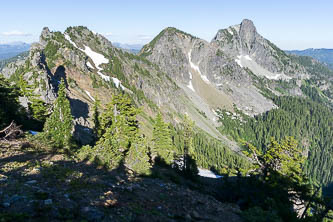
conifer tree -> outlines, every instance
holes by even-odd
[[[20,75],[18,80],[17,83],[17,84],[21,91],[23,96],[27,97],[28,98],[32,96],[33,96],[33,91],[32,86],[28,84],[28,82],[24,79],[23,75]]]
[[[154,124],[153,135],[152,143],[153,141],[152,150],[152,155],[153,159],[157,156],[158,156],[164,161],[168,164],[172,164],[171,163],[173,159],[173,147],[171,135],[170,131],[167,124],[163,121],[161,113],[157,114]]]
[[[100,105],[100,101],[96,96],[95,101],[93,107],[93,117],[92,115],[94,127],[93,128],[93,132],[96,139],[99,139],[101,136],[101,132],[100,115],[100,111],[99,113]]]
[[[0,76],[0,126],[1,128],[5,126],[14,120],[18,122],[16,123],[21,123],[22,116],[24,112],[18,101],[19,96],[21,96],[21,93],[18,88],[15,87],[10,84],[8,80],[6,80],[1,74]]]
[[[23,75],[20,75],[16,85],[20,88],[21,94],[24,97],[28,100],[28,104],[29,114],[30,118],[32,118],[38,121],[43,124],[44,124],[45,121],[48,114],[48,107],[44,101],[40,99],[38,94],[34,94],[34,88],[31,84],[30,86],[26,80],[25,80]]]
[[[139,110],[132,105],[131,100],[127,96],[123,95],[114,95],[111,103],[107,105],[106,111],[101,116],[101,131],[104,135],[108,130],[113,136],[117,138],[117,141],[121,150],[125,151],[130,147],[131,141],[138,133],[138,122],[136,117],[139,112]]]
[[[185,115],[183,130],[184,132],[184,143],[183,158],[184,162],[183,167],[183,171],[186,175],[190,176],[194,176],[198,174],[198,171],[194,157],[193,140],[193,133],[194,135],[193,128],[194,124],[192,120],[190,119],[188,115]]]
[[[141,136],[140,137],[136,137],[133,141],[129,150],[127,154],[126,161],[126,166],[135,172],[139,174],[146,174],[146,175],[150,173],[150,167],[148,152],[148,148],[146,139]]]
[[[48,105],[42,100],[38,98],[31,97],[30,100],[29,107],[29,111],[34,119],[35,119],[43,123],[44,123],[47,117],[48,111]]]
[[[255,147],[251,144],[247,144],[248,151],[244,151],[245,155],[251,158],[255,161],[256,172],[262,173],[264,180],[268,176],[274,174],[272,173],[277,173],[283,176],[287,177],[292,181],[296,183],[300,183],[303,181],[304,177],[302,170],[303,165],[305,160],[297,146],[297,142],[294,138],[290,137],[286,137],[280,144],[273,138],[271,138],[271,141],[264,152],[260,151]]]
[[[262,190],[272,197],[275,201],[283,203],[278,210],[284,210],[291,206],[297,206],[301,202],[307,203],[307,202],[311,201],[311,187],[305,175],[302,171],[305,159],[303,157],[300,150],[297,146],[297,142],[291,137],[287,137],[280,143],[273,138],[271,138],[271,142],[263,152],[260,151],[252,145],[248,143],[248,151],[244,152],[246,155],[254,160],[254,164],[257,168],[252,172],[255,176],[267,190]],[[294,214],[293,210],[287,213]]]
[[[51,142],[54,148],[61,148],[65,147],[69,148],[72,140],[73,120],[71,113],[70,103],[66,97],[65,90],[65,85],[63,79],[62,79],[59,86],[58,96],[54,103],[52,115],[51,113],[50,117],[46,121],[43,129],[45,137]]]
[[[96,144],[95,148],[98,158],[110,168],[117,168],[121,162],[125,163],[129,168],[136,172],[141,173],[147,172],[150,167],[149,163],[148,150],[145,140],[139,135],[139,127],[137,119],[137,115],[139,111],[131,102],[128,96],[122,94],[113,96],[111,103],[107,105],[107,109],[101,116],[101,127],[102,136]]]

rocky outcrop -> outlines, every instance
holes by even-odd
[[[258,33],[252,21],[244,19],[241,24],[228,27],[229,28],[219,30],[211,42],[214,45],[230,56],[230,57],[239,61],[240,66],[244,66],[250,68],[254,74],[258,74],[260,76],[265,76],[265,72],[270,72],[273,79],[274,74],[281,74],[277,79],[286,79],[285,75],[289,77],[298,77],[303,76],[307,73],[304,67],[300,66],[296,63],[283,51],[268,40],[267,40]],[[253,65],[247,65],[246,60],[250,61],[259,65],[263,69],[261,70]],[[245,57],[245,62],[243,61],[243,57]],[[267,74],[266,77],[270,78]]]

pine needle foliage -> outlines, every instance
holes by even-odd
[[[174,149],[172,141],[170,129],[168,128],[168,124],[164,122],[161,113],[158,113],[155,119],[154,123],[152,145],[152,153],[153,159],[158,156],[158,157],[162,159],[165,163],[170,164],[172,163],[174,154]]]
[[[69,101],[66,97],[65,90],[65,84],[62,78],[59,87],[58,96],[54,103],[53,110],[52,114],[47,119],[44,126],[43,133],[45,139],[49,140],[53,148],[70,148],[72,141],[72,133],[74,125],[73,124],[73,119],[72,115]]]
[[[120,168],[123,163],[128,168],[137,173],[142,174],[149,174],[150,165],[149,160],[147,143],[144,137],[139,135],[139,124],[137,120],[137,115],[139,114],[140,110],[133,105],[129,97],[123,93],[118,95],[114,95],[111,102],[107,106],[105,111],[99,116],[99,114],[94,117],[95,125],[94,131],[99,135],[101,135],[95,146],[93,148],[85,147],[82,152],[89,152],[90,159],[95,159],[101,164],[110,169]],[[93,109],[97,110],[97,106]],[[96,124],[98,121],[98,128]]]

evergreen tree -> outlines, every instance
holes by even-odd
[[[137,114],[139,113],[139,109],[132,105],[131,101],[127,95],[114,95],[111,103],[107,105],[106,111],[102,114],[100,120],[102,137],[99,140],[94,148],[96,155],[101,162],[110,168],[117,168],[123,161],[129,168],[138,173],[142,173],[147,172],[150,167],[149,163],[148,150],[145,140],[139,135],[139,127],[137,119]]]
[[[248,150],[243,152],[248,156],[253,159],[256,167],[256,172],[262,173],[264,179],[267,179],[268,176],[274,174],[272,173],[277,173],[285,177],[287,177],[293,182],[297,183],[301,183],[305,177],[304,173],[302,172],[302,168],[304,164],[305,160],[300,151],[298,147],[297,141],[291,137],[286,137],[280,144],[273,138],[268,146],[263,152],[259,150],[251,144],[247,144]]]
[[[63,79],[62,79],[59,86],[58,96],[54,103],[52,115],[51,113],[50,117],[46,121],[43,129],[45,137],[49,140],[54,148],[60,148],[65,147],[69,148],[72,140],[73,120],[71,113],[70,103],[66,97],[65,90],[65,85]]]
[[[280,144],[273,138],[271,138],[271,142],[263,152],[259,150],[251,144],[247,144],[248,150],[244,152],[248,157],[252,158],[256,167],[252,174],[255,178],[259,178],[259,182],[258,186],[263,186],[260,195],[264,194],[265,198],[272,198],[276,204],[275,208],[278,210],[282,217],[287,218],[287,214],[289,218],[296,217],[296,212],[287,209],[293,207],[298,207],[300,202],[306,203],[311,201],[311,196],[313,192],[306,176],[302,171],[304,165],[305,159],[302,155],[301,151],[298,147],[296,140],[291,137],[286,137]]]
[[[171,135],[170,131],[167,124],[163,121],[161,113],[158,113],[154,122],[153,135],[152,143],[153,141],[152,150],[152,155],[153,159],[157,156],[158,156],[164,161],[168,164],[171,164],[173,159],[173,147]]]
[[[47,117],[48,111],[48,106],[43,100],[36,98],[32,97],[31,99],[30,97],[30,103],[28,104],[29,106],[29,111],[34,119],[43,123],[45,122]]]
[[[190,176],[194,176],[198,174],[198,171],[194,157],[193,140],[193,135],[194,133],[193,128],[194,124],[192,120],[190,119],[188,115],[185,115],[184,123],[183,127],[184,135],[184,142],[183,155],[183,159],[184,163],[183,164],[183,171],[186,175]]]
[[[126,159],[126,166],[130,169],[139,174],[150,174],[150,168],[148,152],[148,148],[146,139],[142,137],[135,137],[127,154]]]
[[[92,115],[94,127],[93,128],[93,132],[96,139],[99,139],[101,136],[101,132],[100,115],[100,111],[99,113],[100,106],[100,102],[96,96],[93,108],[93,117]]]
[[[23,75],[20,75],[18,81],[17,80],[17,85],[20,89],[22,93],[23,96],[28,98],[32,96],[33,96],[33,90],[32,86],[28,84],[28,82],[24,79]]]
[[[103,135],[108,132],[112,135],[117,138],[117,142],[119,147],[122,151],[127,151],[129,148],[133,139],[137,136],[139,127],[136,117],[139,112],[137,108],[132,105],[131,100],[127,96],[123,95],[114,95],[111,103],[107,105],[107,109],[101,116],[101,132]]]
[[[34,88],[31,84],[30,86],[26,80],[25,80],[23,75],[19,75],[18,82],[17,80],[17,85],[19,88],[22,96],[26,98],[28,100],[28,104],[29,118],[32,120],[38,120],[36,121],[30,121],[30,127],[33,128],[42,128],[43,124],[44,124],[48,114],[48,108],[49,108],[46,103],[42,100],[40,99],[38,94],[34,94]],[[40,125],[37,127],[33,125],[37,125],[35,124]]]
[[[7,125],[12,121],[17,121],[15,122],[22,125],[25,119],[26,118],[24,118],[26,114],[23,107],[19,104],[19,96],[21,96],[21,92],[18,87],[12,86],[1,74],[0,76],[0,126],[1,128]]]

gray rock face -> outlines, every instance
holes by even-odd
[[[252,49],[256,42],[257,32],[255,27],[252,21],[248,20],[249,19],[244,19],[241,24],[240,27],[239,34],[240,38],[243,42],[245,45],[250,46],[248,47]]]
[[[305,69],[294,62],[291,59],[287,54],[272,43],[261,36],[257,31],[252,21],[245,19],[240,25],[231,26],[228,28],[219,30],[218,32],[211,42],[213,44],[234,59],[240,56],[247,56],[263,69],[259,70],[250,65],[249,67],[255,74],[259,73],[260,75],[265,76],[264,72],[270,72],[274,74],[284,74],[291,77],[300,77],[306,75],[307,73]]]
[[[51,80],[52,76],[50,74],[46,64],[42,50],[43,50],[43,46],[38,43],[34,43],[31,47],[29,55],[25,60],[19,60],[13,63],[8,64],[2,71],[2,72],[6,78],[11,78],[18,70],[18,74],[22,74],[24,79],[30,85],[38,85],[34,89],[34,93],[47,103],[50,104],[55,100],[56,94],[54,88],[51,84]],[[21,97],[20,101],[23,106],[27,108],[29,102],[27,98]]]
[[[223,108],[232,110],[233,103],[240,109],[251,115],[267,111],[273,107],[273,103],[262,96],[253,84],[248,72],[242,68],[224,51],[214,42],[210,43],[187,34],[173,28],[166,28],[158,37],[153,44],[146,45],[142,50],[140,54],[145,56],[152,62],[160,66],[162,70],[166,73],[182,88],[189,88],[193,90],[185,90],[188,96],[196,104],[198,109],[203,111],[215,125],[216,118],[212,109]],[[244,27],[242,32],[248,42],[253,42],[253,31],[255,34],[255,28],[250,22]],[[252,33],[246,34],[246,29],[250,29]],[[220,33],[220,38],[225,38]]]
[[[26,60],[19,60],[14,63],[10,63],[6,65],[8,66],[5,66],[1,72],[4,76],[6,78],[10,78],[10,76],[14,74],[18,67],[23,65],[25,61]]]
[[[48,27],[44,27],[41,33],[40,37],[39,41],[40,39],[39,43],[44,46],[47,44],[48,40],[48,39],[52,37],[52,33],[50,31]]]

